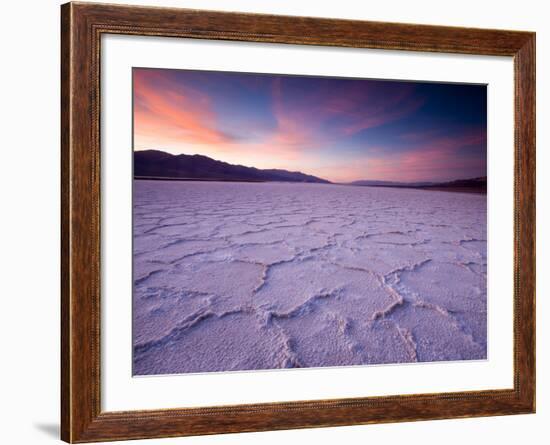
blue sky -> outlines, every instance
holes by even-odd
[[[345,182],[362,179],[402,181],[439,181],[486,176],[486,85],[477,85],[255,74],[135,68],[133,72],[134,98],[134,146],[135,150],[156,149],[176,154],[202,154],[222,161],[261,168],[280,168],[312,174],[336,182]]]

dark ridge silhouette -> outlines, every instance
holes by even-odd
[[[134,179],[188,180],[266,182],[270,181],[287,182],[330,183],[330,181],[300,172],[295,172],[279,169],[261,169],[231,164],[200,155],[174,155],[156,150],[134,151]]]

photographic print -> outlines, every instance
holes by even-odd
[[[133,375],[152,375],[487,359],[487,85],[145,68],[133,68]]]

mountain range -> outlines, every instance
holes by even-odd
[[[330,183],[330,181],[300,172],[294,172],[281,169],[261,169],[231,164],[200,155],[174,155],[156,150],[134,151],[134,178],[139,179],[173,179],[235,181],[264,182],[268,181],[291,182],[324,183]]]
[[[300,172],[281,169],[261,169],[231,164],[201,155],[174,155],[158,150],[134,151],[134,178],[139,179],[225,181],[262,182],[290,182],[319,183],[330,184],[330,181]],[[371,180],[360,180],[342,185],[408,188],[486,193],[487,189],[487,177],[482,177],[442,182],[402,182]]]

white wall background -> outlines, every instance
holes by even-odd
[[[0,407],[2,423],[0,442],[12,444],[40,444],[57,441],[59,408],[59,40],[59,0],[28,0],[23,2],[6,2],[2,9],[0,87],[0,145],[1,149],[0,192],[3,205],[0,219],[1,303],[0,318]],[[535,0],[495,1],[463,0],[459,2],[389,0],[382,2],[291,0],[163,0],[117,0],[124,3],[357,19],[526,30],[537,31],[537,87],[538,191],[537,308],[538,326],[537,371],[538,377],[537,414],[494,418],[453,420],[306,430],[155,440],[146,443],[203,444],[220,445],[234,443],[244,444],[317,443],[389,443],[456,444],[490,442],[506,445],[526,441],[532,444],[546,443],[550,413],[550,321],[550,305],[545,297],[550,295],[550,278],[543,272],[550,267],[550,236],[543,226],[550,216],[550,201],[543,192],[550,190],[550,175],[544,175],[544,167],[550,164],[548,122],[550,118],[550,40],[549,15],[545,2]]]

